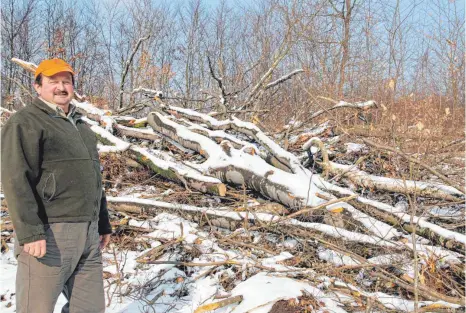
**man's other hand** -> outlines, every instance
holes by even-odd
[[[44,239],[40,240],[24,244],[23,250],[33,256],[37,258],[42,258],[46,253],[46,241],[47,240]]]
[[[104,234],[106,235],[101,235],[99,236],[100,244],[100,248],[101,250],[105,249],[105,248],[110,241],[110,238],[111,234]]]

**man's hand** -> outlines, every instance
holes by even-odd
[[[110,241],[110,238],[111,234],[106,234],[104,235],[100,235],[99,238],[100,244],[99,246],[101,250],[105,249],[105,248]]]
[[[40,240],[24,244],[23,250],[33,256],[37,258],[42,258],[46,253],[46,241],[47,240],[44,239]]]

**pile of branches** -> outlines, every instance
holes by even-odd
[[[228,118],[220,119],[216,113],[200,112],[167,104],[159,100],[147,117],[115,116],[111,111],[98,109],[88,102],[73,101],[99,139],[99,149],[105,168],[104,176],[109,190],[108,202],[120,234],[131,229],[135,234],[142,230],[120,223],[121,215],[151,218],[162,213],[174,214],[197,224],[208,231],[219,245],[256,254],[246,265],[228,259],[212,266],[247,266],[257,271],[276,272],[276,268],[266,266],[258,260],[287,251],[292,256],[283,263],[289,268],[284,273],[290,277],[312,280],[326,274],[326,290],[344,294],[361,309],[377,307],[383,311],[394,309],[378,298],[379,293],[418,303],[426,313],[434,300],[436,309],[449,311],[460,310],[465,304],[464,254],[466,241],[464,230],[464,186],[412,156],[364,138],[361,145],[344,144],[334,125],[329,122],[317,125],[289,125],[276,134],[264,133],[256,124],[221,113]],[[155,186],[158,196],[151,195],[138,198],[121,197],[118,191],[128,185]],[[138,260],[146,264],[159,264],[158,258],[170,247],[184,243],[182,239],[169,242],[152,250]],[[360,113],[378,108],[374,101],[351,103],[340,101],[331,110],[342,108],[355,110]],[[408,179],[399,173],[408,171],[411,163],[434,179],[426,181]],[[270,234],[269,240],[255,240],[251,234]],[[186,267],[199,265],[184,259],[176,264]],[[396,157],[402,168],[385,163]],[[282,245],[286,238],[297,242],[295,246]],[[17,61],[26,68],[32,65]],[[321,116],[323,112],[316,112],[314,117]]]

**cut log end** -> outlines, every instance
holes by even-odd
[[[211,194],[212,193],[215,193],[222,197],[224,197],[226,194],[226,185],[222,183],[223,184],[218,184],[210,186],[208,189],[215,189],[213,190],[209,190]]]

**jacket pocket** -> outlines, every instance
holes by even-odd
[[[38,185],[37,186],[37,191],[41,197],[44,201],[48,202],[52,201],[55,196],[56,192],[56,187],[57,187],[55,175],[53,172],[44,172],[40,181]]]

